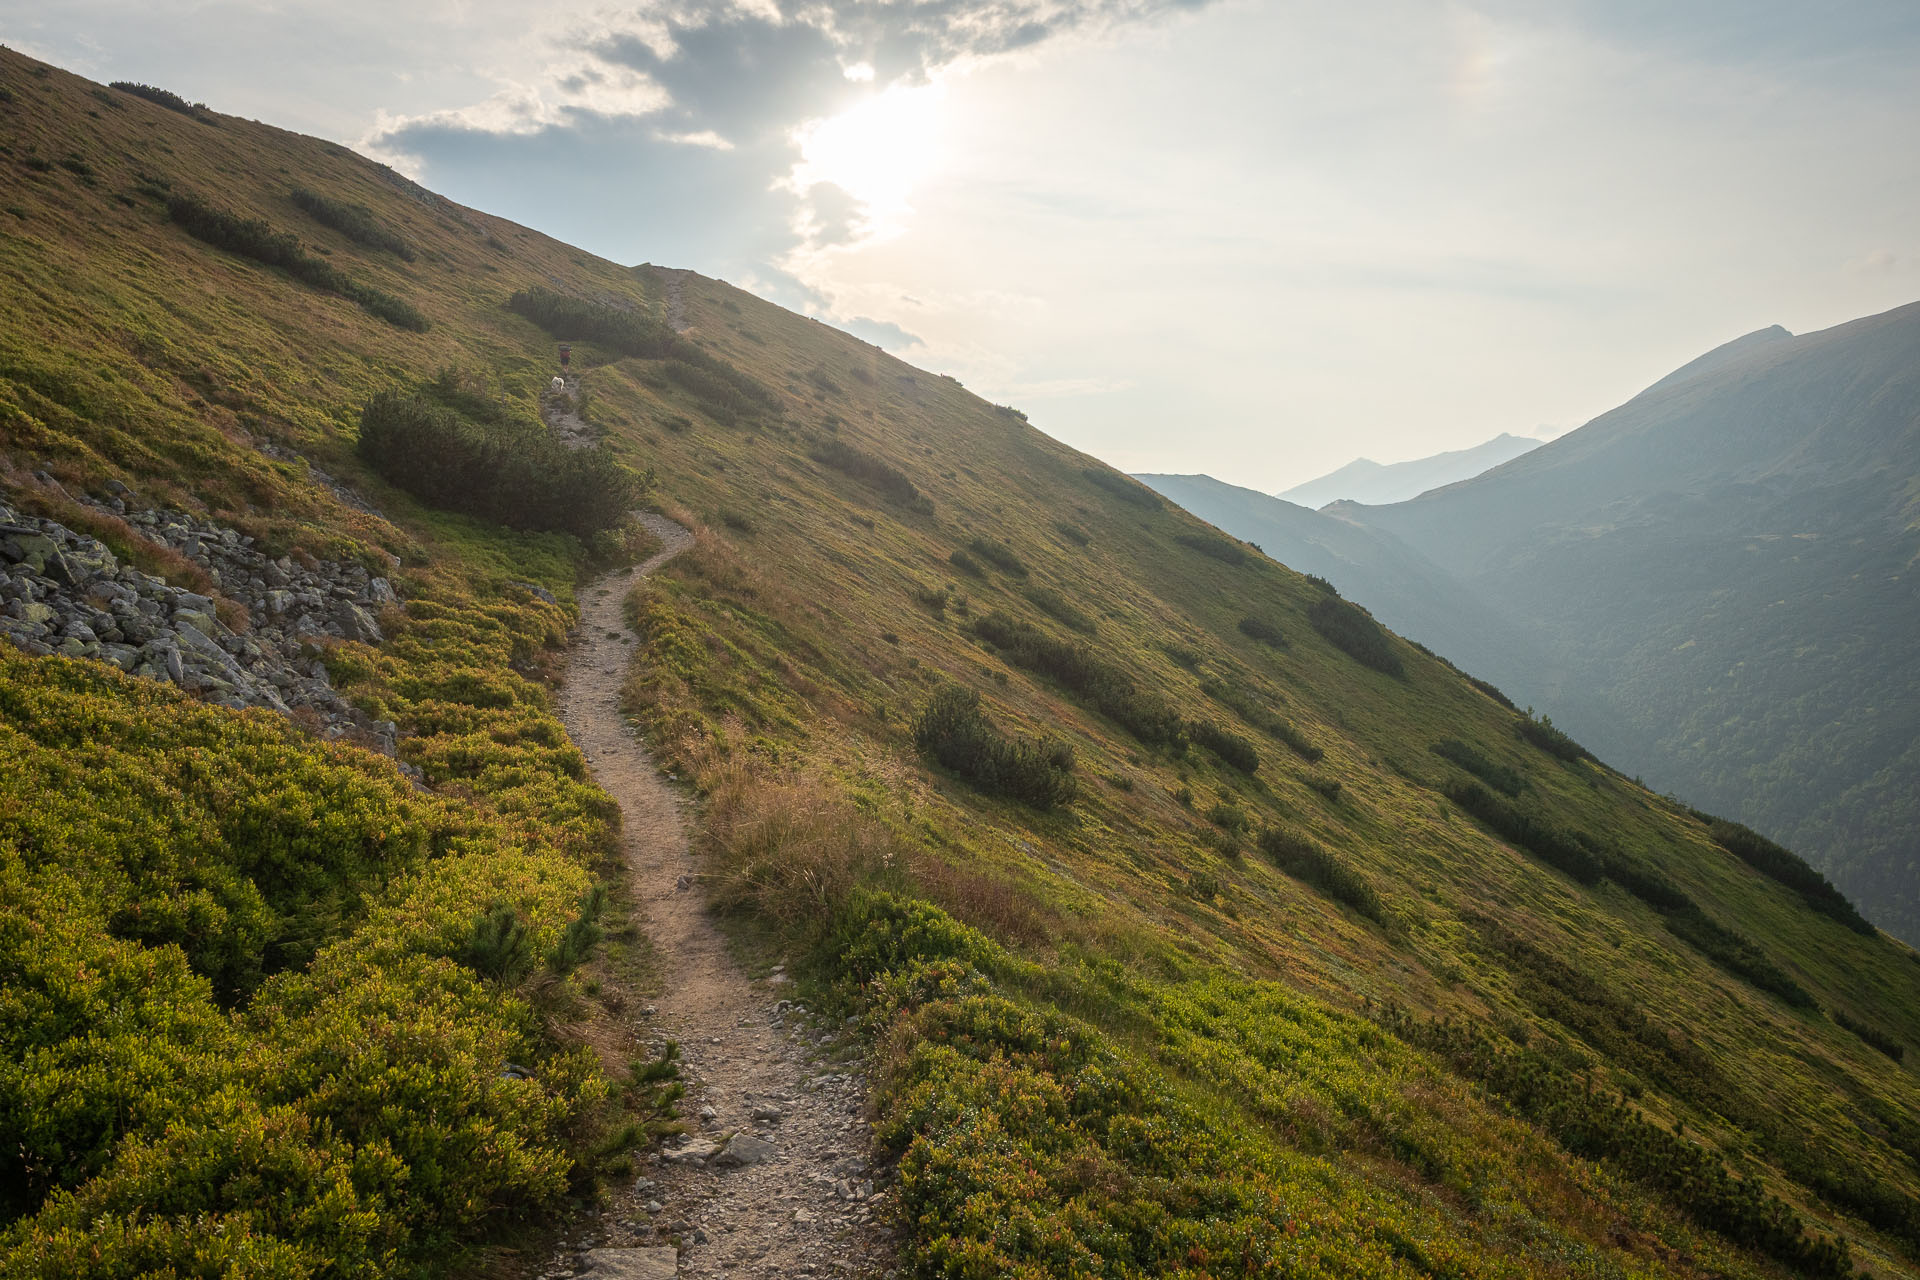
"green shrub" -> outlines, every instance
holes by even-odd
[[[227,251],[278,268],[311,287],[349,299],[365,311],[400,328],[424,333],[430,326],[424,315],[405,301],[355,281],[329,263],[306,253],[295,235],[277,229],[265,220],[244,218],[212,206],[192,195],[178,194],[167,198],[168,216],[192,236]]]
[[[208,124],[214,124],[205,103],[191,103],[179,95],[159,87],[128,81],[112,81],[110,87],[154,103],[167,109]]]
[[[1042,810],[1070,802],[1076,793],[1071,746],[1049,739],[1011,739],[992,725],[981,708],[978,692],[948,684],[936,692],[913,722],[913,736],[919,750],[987,792],[1005,796]]]
[[[949,563],[960,571],[974,577],[985,578],[986,569],[964,549],[957,549],[949,554]]]
[[[1186,722],[1186,734],[1192,742],[1212,752],[1229,766],[1243,773],[1251,775],[1257,770],[1259,762],[1258,749],[1248,740],[1214,723],[1196,720]]]
[[[1232,566],[1243,565],[1249,558],[1246,549],[1238,543],[1218,535],[1198,533],[1182,533],[1176,535],[1175,541],[1210,558]]]
[[[1714,1153],[1650,1122],[1623,1098],[1594,1089],[1591,1077],[1579,1077],[1535,1049],[1503,1049],[1475,1027],[1454,1021],[1420,1022],[1396,1010],[1387,1015],[1388,1025],[1400,1036],[1441,1056],[1461,1075],[1478,1082],[1553,1135],[1567,1151],[1586,1159],[1601,1160],[1656,1191],[1700,1225],[1776,1259],[1799,1276],[1846,1277],[1854,1274],[1846,1242],[1811,1235],[1792,1209],[1753,1180],[1733,1176]]]
[[[1512,711],[1518,710],[1514,703],[1499,689],[1491,683],[1466,674],[1462,673],[1468,683],[1506,709]]]
[[[1904,1058],[1904,1046],[1890,1034],[1869,1024],[1861,1022],[1838,1010],[1833,1010],[1833,1018],[1836,1024],[1849,1031],[1866,1043],[1895,1062],[1902,1062]]]
[[[386,251],[408,262],[415,260],[415,252],[407,241],[381,224],[371,209],[365,206],[338,201],[303,188],[295,188],[290,194],[291,201],[323,225],[339,232],[350,240],[365,247]]]
[[[1082,468],[1082,476],[1095,486],[1126,503],[1148,510],[1160,510],[1164,503],[1152,490],[1128,477],[1110,470],[1094,467]]]
[[[1027,599],[1044,613],[1071,629],[1085,635],[1096,634],[1097,626],[1093,618],[1072,604],[1058,591],[1051,587],[1035,586],[1027,589],[1024,593]]]
[[[1327,595],[1315,600],[1308,610],[1308,620],[1323,637],[1362,664],[1395,678],[1404,678],[1404,668],[1384,629],[1363,609],[1334,595]]]
[[[1550,718],[1543,715],[1536,718],[1530,708],[1515,721],[1515,732],[1524,740],[1568,763],[1595,759],[1592,754],[1565,733],[1554,726]]]
[[[1679,887],[1658,872],[1644,868],[1585,833],[1569,830],[1534,812],[1509,804],[1476,782],[1453,780],[1442,786],[1443,794],[1507,840],[1581,883],[1591,885],[1609,878],[1660,913],[1668,929],[1720,967],[1797,1008],[1813,1008],[1813,997],[1749,939],[1709,918]]]
[[[832,440],[813,448],[810,456],[816,461],[850,476],[878,492],[887,499],[903,506],[931,509],[931,505],[906,475],[881,459],[838,440]]]
[[[1274,827],[1262,830],[1257,843],[1261,851],[1282,871],[1313,886],[1324,895],[1344,904],[1376,924],[1387,924],[1385,906],[1368,880],[1303,833],[1287,828]]]
[[[1285,636],[1277,625],[1264,618],[1251,615],[1242,618],[1237,625],[1239,631],[1250,638],[1275,648],[1284,648],[1286,644]]]
[[[1709,818],[1708,835],[1718,844],[1761,874],[1776,881],[1798,894],[1808,907],[1837,921],[1856,933],[1871,937],[1876,931],[1873,925],[1862,917],[1852,903],[1820,873],[1798,855],[1744,826],[1724,819]]]
[[[973,634],[995,646],[1003,657],[1018,667],[1050,676],[1147,744],[1177,746],[1185,743],[1183,720],[1166,700],[1139,689],[1134,680],[1117,666],[1100,658],[1086,644],[1060,639],[997,611],[974,621]]]
[[[1065,521],[1057,521],[1054,526],[1055,530],[1065,539],[1075,545],[1083,548],[1089,546],[1092,540],[1087,532],[1075,525]]]
[[[1605,871],[1601,861],[1569,831],[1534,813],[1507,803],[1479,783],[1455,778],[1442,785],[1443,794],[1505,839],[1582,884],[1597,884]]]
[[[623,355],[664,359],[681,344],[670,327],[635,310],[588,301],[538,286],[513,293],[507,304],[508,309],[524,317],[556,337],[567,341],[590,341]]]
[[[1316,763],[1324,757],[1323,749],[1314,744],[1288,720],[1270,711],[1238,690],[1218,680],[1208,679],[1200,683],[1201,691],[1210,698],[1228,707],[1245,723],[1268,734],[1284,744],[1298,756],[1310,763]]]
[[[1029,577],[1029,571],[1024,562],[1012,548],[996,540],[981,536],[973,538],[967,548],[974,556],[994,566],[1010,576],[1020,579]]]
[[[624,522],[646,485],[601,448],[569,449],[540,426],[505,421],[475,422],[421,395],[390,391],[377,394],[363,409],[357,451],[380,475],[426,502],[517,528],[564,531],[583,539]]]
[[[779,417],[783,408],[777,395],[739,369],[683,340],[677,340],[668,358],[657,370],[665,380],[692,395],[701,411],[716,422],[730,426],[743,422]]]
[[[1511,767],[1492,760],[1472,746],[1458,739],[1449,738],[1433,743],[1430,749],[1434,754],[1457,765],[1495,789],[1510,797],[1518,795],[1527,786],[1525,777]]]
[[[1338,598],[1340,594],[1337,588],[1327,579],[1319,575],[1309,573],[1305,575],[1305,581],[1323,593]]]

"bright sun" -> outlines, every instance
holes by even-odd
[[[840,114],[802,126],[795,135],[803,157],[792,174],[792,185],[801,192],[819,183],[832,183],[863,204],[871,231],[885,233],[910,209],[909,200],[913,187],[935,169],[938,157],[939,106],[945,90],[938,81],[920,86],[892,86]]]

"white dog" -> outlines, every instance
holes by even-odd
[[[551,379],[551,390],[556,393],[563,393],[566,389],[566,384],[562,377],[556,376]]]

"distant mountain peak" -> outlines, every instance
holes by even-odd
[[[1714,348],[1658,380],[1642,392],[1642,396],[1681,384],[1702,375],[1728,367],[1751,356],[1761,349],[1785,340],[1791,340],[1795,335],[1781,325],[1775,324],[1746,334]]]
[[[1341,500],[1377,505],[1406,500],[1426,491],[1467,479],[1538,447],[1540,440],[1504,433],[1468,449],[1449,451],[1403,462],[1382,464],[1366,458],[1357,459],[1327,474],[1277,494],[1279,499],[1316,509]]]

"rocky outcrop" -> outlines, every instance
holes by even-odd
[[[331,686],[317,641],[330,637],[378,644],[382,638],[377,613],[398,599],[389,581],[356,564],[269,557],[240,532],[177,512],[129,509],[123,497],[98,504],[151,540],[171,547],[203,567],[220,596],[245,607],[252,624],[239,632],[222,620],[216,598],[175,586],[120,561],[104,543],[52,520],[27,516],[0,502],[0,636],[33,655],[58,654],[107,662],[137,676],[170,682],[222,705],[237,708],[262,706],[283,712],[306,709],[320,718],[322,736],[337,737],[355,730],[392,755],[398,730],[389,722],[374,722],[355,710]]]

